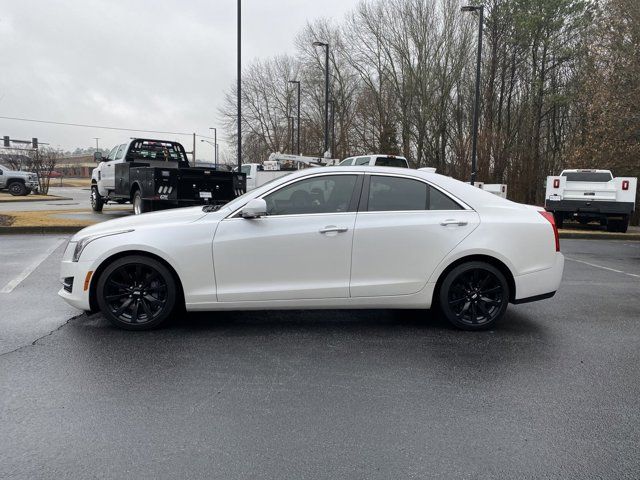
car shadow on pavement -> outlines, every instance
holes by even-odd
[[[200,368],[203,361],[226,362],[255,365],[266,358],[270,361],[311,365],[314,361],[333,362],[333,355],[337,355],[348,361],[382,363],[387,367],[406,368],[410,365],[447,375],[452,365],[471,376],[480,369],[486,374],[493,371],[494,379],[515,374],[519,371],[535,369],[542,357],[556,355],[558,346],[551,340],[544,323],[521,313],[510,311],[495,329],[478,332],[468,332],[455,329],[436,313],[419,310],[327,310],[287,311],[256,311],[192,313],[184,314],[162,329],[140,332],[125,331],[113,327],[99,314],[84,316],[70,323],[69,327],[82,356],[88,356],[90,362],[102,362],[101,357],[111,358],[116,354],[147,365],[157,362],[173,364],[178,368]]]

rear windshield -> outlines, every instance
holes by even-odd
[[[396,167],[403,168],[407,168],[407,164],[406,160],[402,158],[386,157],[378,157],[375,161],[375,165],[378,166]]]
[[[566,172],[561,175],[567,177],[567,181],[582,182],[608,182],[613,179],[611,173],[597,172]]]
[[[127,160],[151,160],[172,162],[178,162],[182,164],[188,165],[185,151],[181,144],[173,142],[143,140],[139,140],[132,143],[127,154]]]

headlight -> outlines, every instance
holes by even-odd
[[[128,229],[130,230],[125,230],[113,232],[90,235],[82,238],[77,241],[74,251],[72,261],[74,262],[78,262],[83,251],[88,244],[97,239],[109,236],[127,233],[134,231],[133,229]]]

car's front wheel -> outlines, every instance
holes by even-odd
[[[118,327],[130,330],[144,330],[157,327],[169,319],[176,305],[177,291],[176,281],[170,271],[160,262],[152,258],[137,255],[120,258],[109,264],[99,277],[96,290],[97,302],[104,316],[112,323]]]
[[[501,271],[486,262],[476,261],[471,261],[459,265],[448,272],[441,284],[438,299],[440,308],[445,317],[456,327],[468,330],[478,330],[490,328],[504,316],[509,300],[509,285],[504,275]]]

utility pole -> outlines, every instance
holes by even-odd
[[[314,41],[312,46],[320,46],[325,48],[325,94],[324,117],[324,151],[323,156],[328,151],[329,147],[329,44],[324,42]]]
[[[99,151],[99,139],[101,138],[97,137],[94,137],[94,138],[96,142],[96,151]]]
[[[214,131],[214,165],[216,170],[217,170],[218,162],[218,158],[217,139],[217,129],[214,127],[209,127],[209,129]]]
[[[301,116],[301,82],[298,80],[290,80],[289,83],[297,84],[297,155],[301,155],[300,142],[300,136],[301,126],[300,122]]]
[[[196,133],[193,133],[193,151],[192,149],[193,165],[195,168],[196,164]]]
[[[241,173],[242,155],[242,137],[241,114],[241,0],[237,0],[237,143],[238,141],[237,150],[237,165],[238,173]]]
[[[484,5],[477,6],[463,6],[461,9],[462,12],[479,12],[478,39],[477,52],[476,73],[475,98],[473,122],[472,145],[471,174],[471,184],[473,185],[475,182],[477,170],[477,143],[480,102],[480,86],[481,64],[482,47],[483,27]]]

